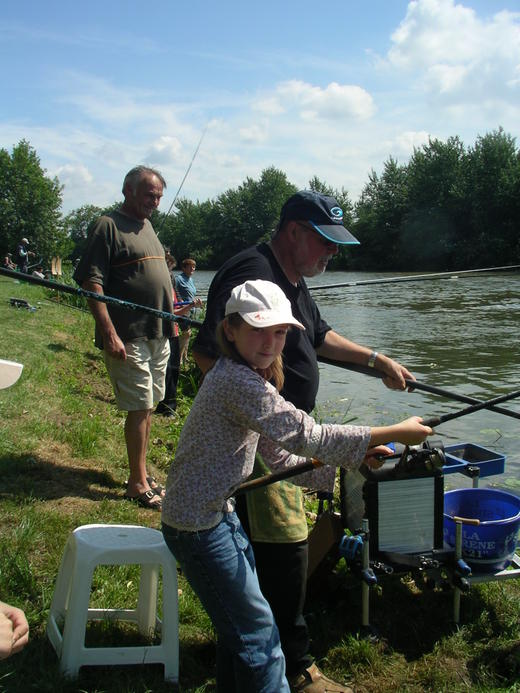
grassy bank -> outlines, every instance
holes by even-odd
[[[45,636],[45,625],[64,544],[71,529],[86,523],[124,523],[159,527],[159,514],[140,509],[123,498],[127,466],[123,437],[124,414],[116,410],[101,358],[92,341],[92,320],[87,312],[52,303],[43,289],[0,278],[0,357],[23,362],[24,371],[18,384],[0,393],[0,598],[25,609],[31,625],[31,643],[22,653],[0,663],[0,692],[25,693],[30,690],[135,693],[173,690],[163,682],[162,666],[83,668],[76,683],[61,679],[56,657]],[[384,579],[371,595],[371,620],[382,636],[376,643],[357,637],[361,614],[361,591],[357,580],[345,573],[340,572],[325,583],[320,598],[310,600],[307,608],[315,655],[328,675],[349,681],[358,692],[393,691],[520,691],[520,587],[517,580],[474,587],[462,600],[462,627],[457,630],[451,626],[452,592],[420,590],[407,576]],[[214,640],[210,622],[180,575],[180,691],[214,691]],[[181,375],[180,417],[172,422],[154,416],[149,459],[152,471],[164,481],[193,389],[193,374]],[[135,567],[97,569],[94,581],[93,603],[101,608],[119,606],[137,600],[137,576]],[[90,629],[89,643],[123,638],[134,643],[137,637],[130,629],[118,631],[109,626]],[[38,308],[34,311],[9,307],[9,298],[24,298]]]

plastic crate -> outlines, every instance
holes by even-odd
[[[505,456],[475,444],[469,443],[460,443],[445,447],[446,464],[443,467],[443,474],[457,473],[466,473],[468,466],[478,466],[480,470],[480,478],[503,473],[505,466]]]

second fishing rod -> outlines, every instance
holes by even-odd
[[[233,494],[235,496],[270,485],[279,481],[293,477],[320,467],[322,464],[319,460],[313,459],[307,462],[245,482],[236,489]],[[471,405],[460,410],[447,414],[428,417],[423,419],[422,422],[425,426],[436,427],[444,423],[470,414],[495,405],[520,397],[520,390],[516,390],[507,394]]]
[[[120,299],[89,291],[76,287],[41,278],[0,267],[0,274],[17,280],[39,285],[60,293],[66,293],[87,298],[126,309],[148,312],[160,318],[171,321],[179,321],[178,317],[170,313]],[[407,379],[406,386],[415,391],[423,391],[470,404],[481,404],[478,399],[460,394],[415,380]],[[377,369],[318,356],[318,360],[322,363],[345,369],[382,379],[386,375]],[[520,413],[501,407],[496,404],[487,403],[483,408],[513,418],[520,419]],[[202,321],[182,317],[183,323],[199,329],[202,325]]]
[[[147,306],[90,291],[80,288],[22,273],[4,268],[0,268],[0,274],[10,277],[17,280],[39,285],[58,292],[81,296],[87,299],[96,301],[120,308],[131,310],[141,311],[149,313],[161,319],[175,322],[180,320],[185,324],[195,327],[200,327],[203,322],[185,317],[180,318],[174,314]]]

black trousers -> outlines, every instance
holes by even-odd
[[[274,543],[252,542],[259,581],[262,592],[269,603],[279,630],[282,648],[286,661],[287,676],[291,677],[300,673],[314,662],[309,652],[310,646],[309,631],[303,614],[306,592],[308,557],[308,542],[306,540],[295,543]],[[246,498],[240,495],[237,499],[236,511],[246,532],[249,537],[249,524],[247,518]]]
[[[169,339],[170,347],[170,354],[167,366],[165,380],[165,394],[164,398],[159,404],[157,408],[159,412],[167,408],[175,410],[177,403],[177,387],[180,369],[179,337],[172,337]]]

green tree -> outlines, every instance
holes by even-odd
[[[22,237],[27,237],[36,256],[35,262],[41,258],[46,264],[53,255],[64,255],[68,254],[69,244],[61,220],[60,209],[62,201],[62,187],[57,178],[50,178],[42,168],[36,152],[27,141],[23,140],[13,148],[11,155],[6,149],[0,149],[0,226],[3,232],[0,238],[0,252],[5,253],[14,250]]]
[[[71,212],[64,218],[63,223],[64,229],[72,244],[70,256],[72,260],[81,257],[85,248],[89,230],[96,219],[103,214],[103,209],[96,206],[87,204]]]
[[[296,189],[287,179],[285,174],[271,166],[263,171],[258,181],[248,177],[238,188],[226,190],[215,201],[193,202],[183,199],[178,201],[176,213],[168,216],[162,214],[154,225],[163,244],[169,247],[179,261],[188,256],[193,257],[202,269],[216,269],[229,257],[247,247],[269,238],[277,222],[282,204]]]
[[[408,211],[400,228],[398,268],[416,271],[453,268],[453,264],[458,265],[456,250],[459,245],[459,224],[462,218],[461,211],[464,207],[464,189],[465,155],[464,146],[458,137],[451,137],[445,142],[432,138],[427,145],[415,150],[407,168],[408,200]]]
[[[214,246],[216,242],[213,234],[215,210],[215,204],[209,200],[201,203],[190,201],[186,199],[179,199],[176,205],[177,210],[174,215],[161,214],[155,227],[158,231],[159,237],[164,246],[168,247],[179,263],[188,256],[194,258],[200,268],[206,268],[211,266]]]
[[[399,248],[401,229],[405,216],[409,209],[408,174],[406,166],[400,164],[391,156],[384,164],[383,173],[379,176],[375,171],[371,171],[368,182],[362,192],[360,198],[355,206],[355,219],[352,231],[361,243],[353,264],[356,269],[395,269],[399,264]]]
[[[478,137],[474,146],[467,153],[467,186],[466,193],[469,204],[469,215],[473,232],[468,253],[471,262],[476,266],[482,263],[484,257],[486,264],[506,265],[520,262],[520,237],[518,232],[520,223],[520,153],[516,148],[514,139],[500,128],[496,131]]]
[[[278,221],[281,207],[287,198],[296,192],[296,188],[287,179],[286,174],[271,166],[263,171],[258,181],[249,178],[236,189],[230,189],[218,197],[216,203],[215,225],[212,230],[214,234],[213,267],[218,267],[232,255],[249,246],[269,238]]]

